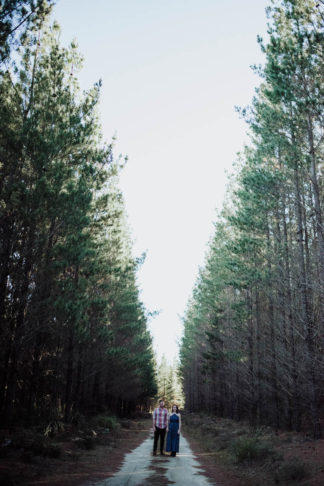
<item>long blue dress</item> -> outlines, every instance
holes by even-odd
[[[179,442],[180,434],[178,434],[179,426],[179,416],[175,413],[170,416],[170,418],[169,429],[167,437],[166,450],[168,452],[179,452]]]

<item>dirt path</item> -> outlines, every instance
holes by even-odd
[[[180,442],[180,451],[175,458],[167,456],[152,456],[152,432],[149,437],[139,446],[131,452],[126,454],[121,468],[113,477],[97,482],[88,483],[88,486],[164,486],[173,484],[179,486],[211,486],[213,483],[204,476],[200,465],[195,458],[187,440],[182,435]]]

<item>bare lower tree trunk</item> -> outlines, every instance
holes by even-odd
[[[263,412],[263,388],[262,367],[262,360],[261,337],[262,330],[261,325],[261,317],[260,300],[259,291],[260,290],[256,289],[256,298],[255,296],[256,304],[256,343],[257,365],[257,422],[261,423]]]
[[[249,420],[251,424],[255,424],[256,414],[256,408],[255,385],[255,380],[254,357],[254,337],[253,314],[253,305],[251,293],[250,288],[247,292],[247,298],[248,320],[248,338],[247,336],[248,344],[248,364],[249,396],[250,396],[249,403]]]
[[[288,321],[288,334],[289,338],[288,359],[290,375],[292,380],[292,395],[288,397],[288,423],[291,428],[300,429],[301,406],[300,401],[300,394],[298,386],[298,374],[296,358],[296,342],[294,324],[291,287],[291,275],[289,253],[288,233],[285,210],[285,202],[284,200],[283,212],[282,216],[283,224],[284,250],[284,264],[286,297],[285,300],[285,310]]]
[[[297,232],[298,239],[300,284],[301,314],[304,331],[304,335],[306,343],[306,349],[305,349],[307,369],[306,386],[307,387],[310,410],[313,428],[314,437],[319,437],[319,416],[317,396],[315,371],[316,367],[315,360],[315,353],[313,329],[313,325],[308,297],[308,277],[306,273],[304,248],[303,241],[304,235],[302,211],[302,200],[299,177],[298,164],[296,160],[295,165],[295,174],[296,204]]]
[[[272,390],[273,412],[273,424],[278,431],[280,424],[279,401],[278,379],[277,362],[277,344],[275,328],[274,309],[272,290],[273,286],[272,269],[270,258],[271,250],[270,231],[269,224],[267,224],[267,236],[268,258],[267,262],[269,283],[268,299],[269,321],[270,330],[271,364],[271,380]]]
[[[73,378],[74,356],[74,323],[71,324],[68,341],[67,356],[68,356],[66,376],[65,399],[65,421],[69,421],[71,413],[72,405],[72,392]]]

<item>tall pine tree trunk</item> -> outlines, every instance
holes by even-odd
[[[291,428],[300,429],[301,408],[300,399],[300,394],[298,384],[298,372],[296,358],[296,343],[292,302],[291,279],[291,275],[289,253],[289,249],[288,234],[286,216],[286,211],[285,197],[283,203],[282,219],[283,223],[284,251],[284,257],[285,287],[286,301],[285,310],[287,315],[288,323],[289,346],[288,351],[288,359],[290,375],[292,380],[292,396],[289,395],[288,400],[288,423]]]
[[[271,252],[271,248],[270,233],[269,223],[267,223],[267,239],[268,257],[267,261],[268,273],[269,284],[268,297],[268,310],[269,314],[270,336],[270,345],[271,349],[270,353],[271,357],[271,381],[272,391],[273,413],[273,423],[276,429],[278,430],[280,426],[279,399],[278,379],[277,362],[277,344],[275,328],[275,324],[274,307],[272,291],[273,287],[272,267],[270,259]]]
[[[300,289],[301,311],[301,315],[306,345],[305,351],[307,372],[306,381],[306,385],[312,421],[314,437],[319,437],[319,416],[317,398],[315,371],[315,353],[313,327],[308,296],[308,278],[306,273],[304,247],[303,242],[304,234],[302,210],[302,198],[300,184],[298,163],[295,159],[295,178],[296,200],[297,235],[298,240],[299,260],[299,281]]]
[[[247,294],[248,330],[247,343],[248,341],[248,377],[249,383],[249,420],[251,424],[255,424],[256,414],[256,408],[255,385],[255,380],[254,357],[254,337],[253,314],[253,310],[252,293],[251,289],[247,289]]]

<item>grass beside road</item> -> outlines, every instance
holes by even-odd
[[[0,430],[0,486],[38,486],[76,486],[90,480],[102,480],[110,476],[118,470],[125,454],[139,445],[147,436],[152,422],[151,417],[140,416],[133,419],[120,419],[109,413],[104,413],[89,419],[80,415],[73,425],[67,425],[62,422],[58,422],[31,428],[16,428],[10,431]]]
[[[285,431],[276,434],[271,427],[252,427],[246,423],[200,414],[183,414],[184,432],[208,476],[223,486],[267,486],[273,485],[324,486],[324,440],[315,441],[304,435]]]

